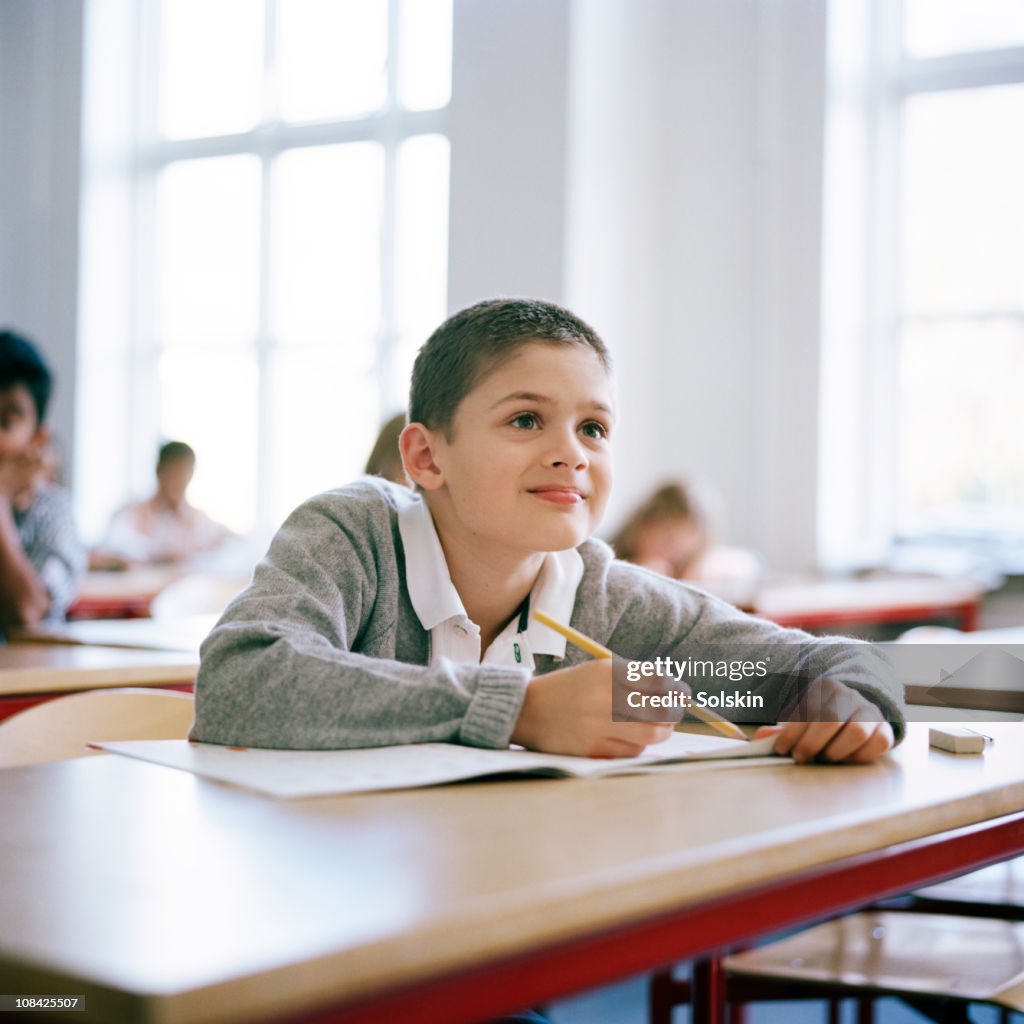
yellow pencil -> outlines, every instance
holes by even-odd
[[[612,651],[576,630],[552,618],[542,611],[536,609],[532,614],[539,622],[563,636],[571,643],[595,657],[610,660],[615,656]],[[717,729],[730,738],[747,741],[748,737],[733,723],[723,718],[711,709],[694,705],[687,709],[696,717]]]

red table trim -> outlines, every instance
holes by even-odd
[[[392,1024],[397,1020],[414,1020],[419,1024],[469,1024],[550,1000],[848,910],[876,900],[993,864],[1024,852],[1024,813],[1018,813],[842,861],[807,874],[696,906],[686,907],[652,918],[379,995],[335,1010],[291,1019],[298,1024]],[[714,1020],[716,993],[703,992],[699,974],[694,980],[694,1003],[706,1009],[693,1020]]]

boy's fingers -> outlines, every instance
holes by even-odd
[[[850,721],[845,724],[821,752],[821,756],[828,761],[836,763],[845,761],[858,751],[870,740],[880,723],[874,722],[868,722]]]
[[[779,725],[763,727],[768,730],[773,730],[778,736],[774,748],[775,752],[784,755],[788,755],[799,740],[808,724],[802,721],[793,721],[789,722],[780,722]]]
[[[590,757],[607,758],[631,757],[638,756],[643,750],[645,745],[636,741],[614,736],[609,736],[599,741],[586,755]]]
[[[794,719],[758,729],[757,737],[777,734],[775,752],[790,755],[799,762],[805,762],[819,756],[831,762],[863,763],[881,755],[894,745],[894,733],[876,705],[852,688],[826,679],[812,683],[788,712]]]
[[[877,706],[853,688],[830,679],[819,679],[810,684],[783,713],[784,718],[809,722],[845,722],[855,718],[864,721],[879,721],[883,718]]]
[[[802,763],[810,760],[819,754],[830,742],[843,726],[843,722],[818,722],[804,723],[805,729],[791,749],[791,756],[797,761]]]
[[[598,757],[632,757],[639,756],[647,746],[662,742],[674,731],[672,725],[660,726],[644,725],[630,727],[628,732],[603,736],[587,756]]]
[[[652,744],[664,742],[672,736],[675,730],[675,723],[670,722],[668,723],[655,724],[653,738],[648,742]]]
[[[673,723],[630,723],[628,739],[643,746],[661,742],[667,739],[675,729]]]
[[[888,722],[881,722],[872,735],[861,747],[846,759],[850,763],[866,763],[884,754],[894,746],[895,739],[892,727]]]
[[[878,757],[894,746],[894,736],[891,725],[885,721],[869,722],[852,721],[845,723],[809,723],[788,752],[799,762],[805,762],[817,757],[822,757],[832,763],[865,763]],[[786,753],[776,743],[776,752]]]

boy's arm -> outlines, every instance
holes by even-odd
[[[204,644],[196,691],[196,720],[192,738],[216,743],[297,749],[351,748],[434,741],[451,741],[486,747],[507,747],[531,675],[524,669],[454,664],[444,659],[432,666],[410,664],[393,659],[400,590],[390,525],[380,521],[380,499],[367,512],[339,497],[321,496],[295,511],[275,538],[249,589],[233,602]],[[382,657],[359,653],[352,648],[386,653]]]
[[[8,527],[18,548],[15,554],[23,564],[20,568],[31,575],[28,614],[23,604],[20,622],[31,624],[43,618],[52,619],[61,618],[74,597],[79,579],[85,568],[86,555],[77,537],[67,492],[47,485],[38,491],[25,515],[30,520],[29,537],[23,550],[8,502],[0,514],[4,524],[0,531],[6,535]],[[5,553],[9,551],[9,540],[0,543]]]
[[[0,626],[18,624],[33,625],[39,622],[50,608],[50,598],[46,589],[23,550],[14,517],[11,499],[6,493],[0,492]]]

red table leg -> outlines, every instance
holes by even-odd
[[[692,1002],[692,1024],[725,1024],[726,991],[725,974],[721,960],[715,955],[694,961],[693,969]]]

